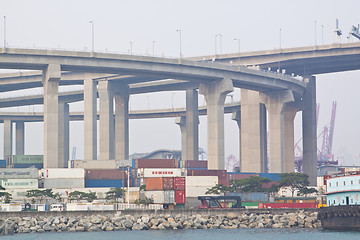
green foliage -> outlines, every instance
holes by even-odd
[[[70,193],[69,193],[68,197],[70,201],[75,200],[79,201],[80,200],[85,200],[89,202],[91,202],[96,199],[97,199],[96,193],[94,192],[89,191],[89,193],[82,192],[78,191],[74,191]]]
[[[140,191],[145,191],[146,189],[146,185],[141,185],[140,187]]]
[[[143,204],[148,205],[153,203],[154,202],[153,199],[145,197],[147,198],[143,199],[137,199],[135,200],[135,204],[136,204],[140,205],[138,204]]]
[[[281,187],[285,186],[289,188],[292,193],[292,197],[294,197],[294,191],[302,189],[309,185],[308,175],[306,174],[300,173],[296,173],[292,172],[294,173],[284,173],[280,174],[280,176],[281,178],[279,182]]]
[[[239,180],[232,180],[230,183],[230,187],[231,191],[238,192],[262,192],[266,190],[262,188],[262,185],[265,183],[271,182],[271,180],[270,179],[257,176],[250,176],[250,178],[247,178]]]
[[[121,198],[122,198],[124,194],[124,190],[121,188],[111,188],[110,191],[106,192],[106,195],[105,199],[110,200],[116,201],[116,199]]]
[[[0,192],[0,198],[3,198],[3,202],[6,203],[10,203],[12,199],[12,195],[10,193],[6,192]]]
[[[307,196],[307,195],[312,193],[316,193],[318,192],[315,188],[311,188],[303,187],[304,188],[300,188],[298,194],[298,195],[302,196],[303,195]]]
[[[55,198],[55,196],[52,191],[52,189],[38,190],[40,189],[36,189],[32,190],[29,190],[27,191],[25,196],[29,198],[32,198],[32,202],[37,201],[34,199],[39,199],[40,203],[41,203],[42,200],[48,198]]]
[[[221,184],[216,184],[214,187],[210,188],[209,187],[205,193],[206,194],[218,194],[223,193],[229,191],[230,191],[229,187],[225,186]]]

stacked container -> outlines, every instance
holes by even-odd
[[[196,198],[199,196],[204,196],[208,189],[214,187],[217,183],[218,185],[218,177],[216,176],[187,176],[186,179],[186,197],[192,198]]]
[[[127,186],[127,172],[126,170],[114,169],[88,169],[86,170],[85,171],[85,187],[114,187],[119,188]]]
[[[221,184],[225,186],[229,186],[230,184],[230,180],[228,177],[226,170],[192,170],[188,169],[187,172],[187,176],[217,176],[218,178],[218,184]]]
[[[34,168],[26,168],[22,169],[20,168],[16,169],[12,168],[4,168],[0,170],[0,176],[1,186],[5,188],[6,189],[37,189],[38,187],[38,177],[39,173],[38,169]]]
[[[84,182],[85,174],[85,170],[80,168],[76,168],[72,169],[70,168],[66,169],[54,168],[46,168],[48,169],[44,169],[40,170],[40,178],[42,179],[43,187],[46,188],[81,188],[85,187],[85,180]]]
[[[15,168],[27,168],[34,167],[38,169],[44,168],[43,167],[43,155],[13,155],[8,159],[7,163],[6,163],[8,167]]]
[[[133,168],[177,168],[175,159],[136,159],[134,160],[133,161]]]
[[[207,170],[208,164],[207,166],[207,161],[192,160],[188,160],[186,161],[185,162],[185,168],[188,170]]]

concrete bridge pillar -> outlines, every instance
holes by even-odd
[[[59,168],[66,168],[68,167],[69,155],[69,104],[65,102],[59,102],[59,141],[58,139],[59,147],[58,149],[59,153]]]
[[[97,160],[97,82],[93,78],[91,73],[86,73],[84,80],[84,147],[85,151],[84,152],[84,156],[85,160]]]
[[[186,145],[186,118],[185,116],[175,117],[175,123],[179,125],[181,132],[181,150],[182,162],[185,161],[187,143]]]
[[[44,168],[59,168],[59,154],[58,145],[59,133],[59,123],[58,94],[58,90],[59,82],[61,78],[61,68],[59,64],[49,64],[43,72],[44,103]]]
[[[117,88],[116,87],[116,92],[114,96],[115,100],[115,158],[119,160],[125,160],[129,159],[129,111],[128,107],[129,103],[129,89],[127,85],[123,85]]]
[[[201,83],[199,87],[199,93],[205,96],[205,98],[207,105],[208,137],[208,169],[225,169],[224,148],[224,107],[225,99],[227,94],[233,91],[233,87],[232,80],[228,78],[225,78],[221,80],[205,83]]]
[[[9,158],[12,154],[12,121],[9,119],[5,119],[4,122],[4,159],[5,159]]]
[[[240,160],[240,167],[241,171],[246,172],[267,172],[267,140],[266,113],[266,109],[264,105],[260,103],[260,97],[259,92],[245,89],[241,89],[241,131],[240,135],[241,141]]]
[[[306,91],[303,97],[302,127],[303,131],[303,172],[309,175],[309,181],[312,186],[316,185],[317,169],[317,140],[316,117],[316,78],[313,76],[303,79],[307,84]]]
[[[24,121],[16,121],[16,140],[16,155],[24,155]]]
[[[287,104],[295,101],[292,91],[287,90],[285,91],[277,92],[269,94],[261,94],[261,99],[265,104],[268,111],[269,119],[269,142],[270,148],[269,155],[269,172],[275,173],[292,172],[294,171],[294,151],[292,146],[292,149],[291,154],[285,152],[291,150],[284,142],[289,141],[288,145],[289,144],[294,144],[293,127],[293,119],[296,113],[288,112],[289,111]],[[285,156],[290,156],[288,155],[292,155],[291,159],[286,159]]]
[[[186,92],[186,120],[185,118],[186,124],[186,155],[181,159],[186,160],[198,160],[199,158],[198,139],[198,126],[199,122],[198,115],[198,93],[196,89],[187,89]]]
[[[237,111],[232,113],[232,120],[236,121],[238,126],[239,132],[239,163],[240,171],[242,171],[241,166],[241,111]]]
[[[114,122],[113,99],[113,94],[110,82],[106,80],[98,81],[98,90],[100,102],[100,160],[105,160],[114,159],[115,156],[114,151]]]

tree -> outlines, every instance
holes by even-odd
[[[290,190],[292,194],[292,197],[294,197],[294,194],[296,190],[300,190],[310,185],[309,184],[308,175],[303,173],[297,173],[294,172],[290,173],[284,173],[280,174],[281,179],[280,180],[279,182],[281,187],[285,187],[283,186],[289,187]]]
[[[231,188],[230,186],[231,191],[238,192],[263,192],[266,190],[261,186],[265,183],[271,182],[271,180],[270,179],[257,176],[250,176],[250,178],[247,178],[239,180],[233,180],[230,182]]]
[[[10,203],[12,199],[12,195],[10,193],[6,192],[0,192],[0,198],[2,198],[3,202],[6,203]]]
[[[218,194],[230,191],[229,187],[225,186],[222,184],[216,184],[214,187],[210,188],[209,187],[205,193],[206,194],[215,194],[219,195]]]
[[[55,196],[52,191],[52,189],[47,189],[43,190],[33,189],[34,190],[29,190],[27,191],[25,196],[29,198],[32,198],[32,202],[34,202],[35,199],[39,199],[40,203],[41,203],[42,200],[48,198],[55,198]]]
[[[106,195],[105,199],[110,200],[116,201],[116,199],[121,198],[122,198],[124,194],[124,190],[121,188],[111,188],[110,191],[106,192]]]
[[[153,203],[154,202],[153,199],[145,197],[145,199],[137,199],[135,200],[135,204],[139,205],[142,204],[148,205]]]
[[[82,192],[78,191],[74,191],[70,193],[69,194],[68,196],[71,203],[71,200],[77,200],[77,201],[81,200],[85,200],[89,202],[91,202],[96,199],[97,199],[96,193],[94,192],[89,191],[89,193]]]
[[[303,195],[307,196],[309,194],[313,193],[317,193],[318,191],[314,188],[302,187],[304,188],[300,188],[298,194],[299,195]]]

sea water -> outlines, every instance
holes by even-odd
[[[192,230],[158,230],[136,231],[123,231],[101,232],[75,232],[53,233],[39,233],[17,234],[10,236],[1,236],[0,240],[78,240],[82,239],[89,240],[114,240],[118,239],[135,240],[144,240],[148,239],[161,240],[181,240],[186,239],[213,240],[217,239],[222,240],[233,239],[256,240],[309,240],[313,239],[320,240],[329,240],[333,239],[340,240],[355,240],[360,239],[360,232],[324,230],[320,229],[209,229],[205,230],[201,229],[196,229]]]

